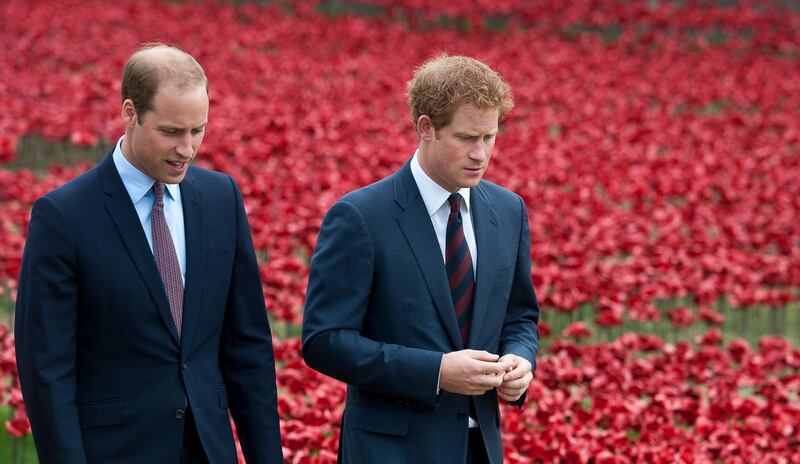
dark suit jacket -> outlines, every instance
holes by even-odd
[[[24,399],[41,463],[179,463],[184,431],[182,417],[188,400],[205,451],[211,463],[237,463],[228,410],[233,414],[248,463],[283,463],[278,421],[274,361],[259,272],[240,192],[229,176],[191,166],[184,181],[180,184],[186,235],[186,281],[182,335],[178,337],[163,284],[134,207],[109,154],[98,166],[37,200],[33,208],[20,276],[15,329],[18,367]]]
[[[349,384],[340,440],[340,461],[346,463],[465,463],[467,449],[469,397],[436,390],[443,353],[469,348],[501,354],[514,353],[528,360],[534,366],[538,343],[538,308],[530,273],[530,237],[525,205],[518,195],[484,180],[471,191],[471,204],[478,254],[473,316],[467,347],[463,346],[458,330],[443,259],[430,218],[407,162],[396,174],[345,196],[332,207],[324,219],[311,265],[303,330],[303,356],[310,367]],[[495,390],[473,398],[480,426],[492,464],[502,463],[499,409]]]

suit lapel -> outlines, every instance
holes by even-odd
[[[494,283],[494,278],[497,267],[498,245],[498,224],[494,212],[491,207],[486,193],[480,184],[471,190],[470,206],[475,234],[478,259],[477,266],[476,287],[473,306],[473,312],[470,332],[467,347],[476,347],[482,324],[488,310],[489,299]]]
[[[183,325],[181,339],[182,352],[188,352],[189,350],[199,316],[198,311],[201,306],[203,268],[204,270],[203,255],[202,212],[200,198],[200,192],[196,187],[191,166],[185,180],[180,183],[183,210],[186,245],[186,282],[184,296]]]
[[[406,163],[394,177],[395,202],[404,210],[396,219],[403,234],[408,243],[419,266],[438,313],[451,341],[458,350],[463,349],[463,343],[460,336],[441,252],[432,223],[411,172],[409,163]]]
[[[160,315],[176,343],[180,342],[170,310],[166,293],[151,250],[135,209],[113,162],[113,158],[110,154],[101,162],[100,169],[101,180],[106,197],[105,206],[113,221],[137,269],[155,304]]]

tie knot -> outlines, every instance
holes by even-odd
[[[451,209],[451,213],[455,213],[460,211],[461,198],[462,198],[460,194],[458,193],[454,193],[449,196],[448,201],[450,205]]]
[[[155,197],[155,201],[160,204],[163,204],[163,197],[165,188],[165,184],[161,182],[156,181],[153,185],[153,187],[152,187]]]

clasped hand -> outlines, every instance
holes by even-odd
[[[512,402],[517,400],[527,388],[532,379],[531,364],[523,358],[512,354],[501,356],[484,351],[470,350],[462,350],[445,354],[442,360],[440,379],[440,388],[453,393],[468,395],[480,395],[496,387],[499,398]]]

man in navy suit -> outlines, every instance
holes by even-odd
[[[303,355],[309,366],[348,384],[347,400],[341,426],[339,462],[356,464],[427,463],[501,463],[503,459],[498,398],[522,406],[538,352],[538,306],[531,280],[530,237],[525,204],[518,195],[482,179],[488,165],[500,122],[513,106],[509,88],[493,70],[473,58],[440,56],[421,65],[408,85],[408,99],[419,140],[417,152],[398,172],[376,183],[347,194],[330,209],[323,222],[311,264],[303,330]]]
[[[94,168],[37,200],[33,207],[20,276],[16,312],[16,350],[22,390],[40,463],[237,463],[229,415],[230,409],[248,463],[282,463],[273,353],[258,268],[240,191],[229,176],[190,165],[203,139],[209,108],[207,79],[200,65],[188,54],[168,45],[150,45],[130,56],[122,78],[122,117],[126,132],[109,155]]]

